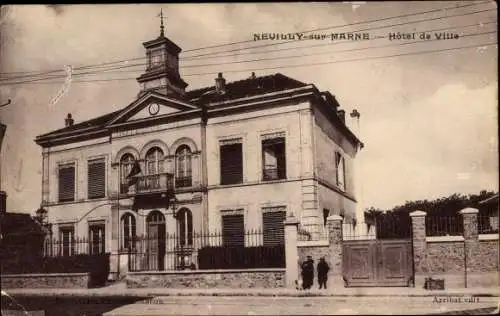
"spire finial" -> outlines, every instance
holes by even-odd
[[[163,15],[162,8],[160,10],[160,14],[159,16],[161,20],[160,32],[160,36],[163,37],[164,35],[164,26],[163,19],[164,19]]]

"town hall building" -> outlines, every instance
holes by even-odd
[[[268,243],[284,238],[282,221],[292,213],[300,222],[300,229],[314,231],[326,225],[326,217],[335,214],[352,219],[356,217],[356,202],[354,176],[354,160],[363,143],[346,127],[345,114],[332,94],[279,73],[259,77],[253,73],[240,80],[228,82],[220,72],[212,86],[191,91],[179,72],[179,57],[181,48],[166,37],[162,25],[160,37],[144,43],[148,63],[145,71],[137,80],[140,85],[137,98],[121,109],[83,122],[67,114],[60,129],[38,136],[35,141],[42,149],[42,206],[46,211],[54,236],[69,244],[75,237],[87,237],[91,242],[98,240],[99,244],[91,245],[91,249],[117,254],[130,250],[133,237],[143,235],[152,236],[161,245],[168,234],[176,234],[182,243],[189,244],[196,233],[205,234],[220,232],[228,243],[244,245],[243,231],[261,229]],[[164,262],[155,267],[161,269],[175,269]]]

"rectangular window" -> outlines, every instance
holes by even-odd
[[[244,216],[241,214],[235,214],[231,215],[222,215],[222,228],[223,246],[234,247],[244,247],[245,243],[244,236]]]
[[[59,228],[60,240],[60,252],[62,256],[70,256],[75,254],[74,250],[75,240],[74,231],[74,227],[61,227]]]
[[[323,214],[324,226],[328,225],[327,224],[327,220],[329,216],[330,212],[330,210],[328,209],[323,209]]]
[[[227,142],[221,142],[220,149],[220,160],[221,182],[222,185],[243,183],[243,163],[242,144],[240,139],[235,141]]]
[[[337,152],[335,153],[336,169],[336,181],[337,187],[341,189],[341,190],[345,190],[346,185],[345,184],[345,160],[343,156],[339,153]]]
[[[59,200],[60,202],[75,201],[75,165],[73,162],[72,164],[60,165],[58,170]]]
[[[90,254],[103,254],[105,251],[105,224],[101,223],[97,224],[90,224],[89,227],[89,246]]]
[[[101,198],[105,197],[105,180],[106,176],[105,174],[106,170],[105,163],[105,158],[100,159],[92,160],[88,162],[88,198],[91,199],[97,198]]]
[[[263,246],[269,246],[284,245],[285,240],[284,235],[284,222],[286,218],[286,210],[280,210],[278,211],[274,210],[264,210],[263,217]]]
[[[283,179],[286,179],[286,160],[285,141],[285,137],[272,137],[274,138],[262,139],[262,151],[263,181]]]

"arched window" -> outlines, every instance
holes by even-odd
[[[145,185],[149,189],[159,189],[161,184],[160,179],[160,174],[163,173],[163,163],[164,155],[162,150],[157,147],[150,148],[147,153],[145,158],[146,162],[146,172],[147,176]]]
[[[122,246],[123,249],[134,249],[135,247],[134,240],[136,237],[136,221],[134,216],[129,213],[125,213],[121,218]]]
[[[124,193],[128,192],[128,187],[127,183],[128,181],[127,177],[130,173],[132,170],[134,163],[135,159],[133,155],[129,153],[126,153],[121,157],[120,162],[120,170],[121,184],[120,193]]]
[[[147,151],[145,159],[146,161],[146,172],[149,176],[150,175],[158,174],[163,172],[163,163],[164,155],[163,151],[159,148],[158,147],[154,147],[150,149]]]
[[[191,151],[188,146],[182,144],[176,151],[175,157],[176,165],[175,171],[176,175],[175,182],[176,187],[188,187],[192,186],[192,172],[191,155]]]
[[[193,246],[193,229],[192,214],[189,209],[183,208],[177,214],[177,230],[179,245],[188,246]]]
[[[163,214],[159,211],[155,210],[148,214],[146,220],[148,224],[161,224],[165,223],[165,218]]]

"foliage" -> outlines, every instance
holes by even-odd
[[[372,207],[365,210],[365,221],[369,228],[372,226],[376,226],[376,233],[378,238],[405,238],[411,236],[411,220],[409,214],[414,211],[418,210],[426,212],[426,227],[427,233],[433,236],[438,236],[450,234],[461,234],[463,231],[463,223],[461,220],[459,211],[469,207],[479,209],[479,220],[489,220],[480,215],[489,215],[498,214],[498,203],[491,205],[481,205],[479,202],[492,197],[496,193],[486,191],[482,191],[478,194],[471,194],[467,195],[459,194],[455,194],[433,200],[427,200],[407,201],[405,204],[396,206],[389,210],[384,210]],[[491,224],[487,223],[483,223],[479,226],[486,228]]]
[[[485,207],[479,204],[479,202],[493,196],[496,192],[482,191],[478,194],[471,194],[467,195],[459,194],[453,194],[447,197],[444,197],[433,200],[427,200],[407,201],[405,204],[396,206],[389,210],[384,210],[372,207],[365,210],[365,219],[368,224],[376,218],[383,216],[401,216],[406,217],[413,211],[418,210],[426,212],[428,217],[436,216],[449,217],[454,217],[459,215],[459,211],[465,208],[470,207],[479,209],[480,213],[485,212]]]
[[[38,255],[26,256],[14,258],[9,258],[3,262],[1,269],[2,274],[20,274],[43,273],[81,273],[90,272],[90,286],[103,286],[107,279],[110,269],[109,259],[110,255],[106,254],[90,255],[80,254],[78,255],[55,257],[45,257]]]

